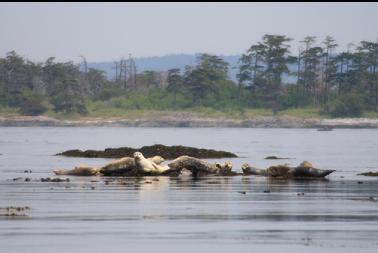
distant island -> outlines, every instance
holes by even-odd
[[[341,118],[366,118],[368,126],[374,126],[374,119],[378,118],[378,42],[363,41],[358,45],[350,46],[345,50],[336,50],[338,46],[335,40],[330,36],[319,42],[312,36],[303,38],[300,53],[294,54],[288,43],[291,39],[283,35],[271,35],[267,34],[257,43],[252,45],[240,56],[220,56],[207,54],[167,56],[164,61],[146,59],[123,58],[113,63],[88,63],[83,55],[81,64],[76,65],[72,62],[58,62],[52,57],[43,62],[33,62],[22,57],[13,51],[0,60],[0,125],[11,125],[22,121],[22,116],[42,116],[50,122],[79,122],[90,121],[105,122],[109,120],[120,122],[140,120],[138,122],[168,122],[166,117],[171,117],[170,122],[176,122],[175,116],[185,118],[177,124],[184,126],[209,125],[232,126],[296,125],[313,126],[324,124],[324,119]],[[281,122],[297,122],[285,124]]]

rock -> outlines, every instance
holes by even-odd
[[[245,194],[247,193],[244,191],[239,191],[236,193]]]
[[[115,148],[108,148],[102,151],[90,150],[82,151],[77,149],[65,151],[56,155],[60,155],[74,157],[85,157],[89,158],[93,157],[100,158],[113,158],[132,157],[134,153],[138,151],[142,153],[147,157],[151,157],[157,155],[163,157],[167,159],[174,159],[180,156],[186,155],[198,158],[218,158],[233,157],[237,157],[237,155],[229,152],[223,151],[218,151],[210,149],[201,149],[192,147],[180,146],[167,146],[159,144],[149,146],[145,146],[139,149],[131,148],[127,147]]]
[[[331,131],[334,129],[330,126],[323,126],[319,128],[318,127],[317,131]]]
[[[47,177],[49,178],[41,178],[40,181],[43,182],[70,182],[70,179],[68,178],[65,179],[61,178],[51,178]]]
[[[268,156],[263,159],[289,159],[291,158],[283,157],[272,156]]]
[[[358,175],[369,176],[373,177],[377,177],[378,176],[378,172],[373,172],[369,171],[371,172],[365,172],[357,174]]]
[[[24,182],[25,181],[26,182],[30,182],[31,180],[31,178],[25,178]]]
[[[8,207],[0,207],[0,216],[9,216],[13,217],[20,216],[27,216],[26,212],[30,210],[30,207],[26,206],[24,207],[20,207],[10,206]]]

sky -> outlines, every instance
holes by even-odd
[[[135,57],[161,56],[169,54],[192,53],[209,53],[221,55],[231,55],[243,53],[253,44],[259,41],[264,34],[282,34],[293,38],[291,51],[298,52],[299,41],[308,35],[318,36],[320,43],[326,35],[332,35],[340,45],[339,50],[344,50],[350,42],[357,44],[361,40],[378,40],[378,3],[372,3],[0,3],[0,55],[4,56],[7,52],[14,50],[23,56],[36,61],[43,61],[52,56],[61,61],[80,61],[79,55],[85,56],[89,62],[113,60],[131,54]]]

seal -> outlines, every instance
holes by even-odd
[[[243,175],[252,175],[267,176],[267,170],[265,169],[259,169],[248,164],[249,163],[244,163],[242,166]]]
[[[137,169],[136,162],[135,164],[135,159],[131,157],[126,157],[119,159],[112,162],[100,168],[100,173],[106,176],[122,176],[130,174],[133,174]],[[148,158],[148,160],[158,165],[165,161],[164,160],[161,156],[153,156],[155,157]]]
[[[336,170],[325,170],[314,168],[314,167],[310,162],[306,161],[304,161],[298,166],[294,168],[291,168],[289,172],[292,177],[296,177],[298,178],[303,177],[322,178],[334,172]]]
[[[145,158],[141,152],[135,152],[133,156],[134,156],[134,161],[138,171],[144,173],[160,174],[168,170],[170,169],[166,166],[162,166],[155,163],[155,162]]]
[[[216,175],[229,176],[237,174],[232,171],[232,162],[226,162],[222,164],[220,163],[210,163],[197,158],[192,157],[188,156],[180,156],[174,160],[170,163],[168,165],[170,169],[168,172],[174,174],[173,172],[180,173],[185,170],[191,171],[192,175],[195,177],[212,174]]]
[[[128,173],[133,173],[137,168],[133,157],[124,157],[119,159],[118,159],[107,164],[99,168],[82,165],[77,166],[73,169],[69,170],[59,169],[52,170],[57,175],[63,175],[84,176],[93,176],[97,175],[112,176],[119,176],[128,175]],[[160,156],[156,156],[147,159],[156,164],[161,164],[165,159]]]
[[[270,166],[269,168],[265,169],[258,169],[247,164],[243,164],[242,168],[243,172],[243,175],[258,175],[271,177],[286,178],[323,178],[336,170],[324,170],[315,168],[310,162],[304,161],[296,167],[289,167],[287,164],[281,165]]]
[[[92,167],[84,165],[81,165],[77,166],[73,169],[70,170],[56,169],[52,171],[57,175],[64,175],[83,176],[95,176],[99,174],[99,168]]]

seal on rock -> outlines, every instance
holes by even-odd
[[[244,175],[252,175],[267,176],[267,170],[265,169],[259,169],[255,167],[251,166],[247,163],[246,163],[242,165],[243,176]]]
[[[135,159],[131,157],[125,157],[120,159],[119,159],[112,162],[100,168],[100,173],[106,176],[119,176],[126,175],[130,173],[133,174],[137,169],[136,162],[135,164]],[[164,160],[161,156],[153,156],[155,157],[148,158],[148,160],[158,165],[165,161]]]
[[[287,164],[281,165],[270,166],[269,168],[265,169],[258,169],[253,167],[248,164],[243,164],[242,168],[243,172],[243,175],[259,175],[271,177],[288,178],[322,178],[330,174],[336,170],[325,170],[314,168],[312,164],[308,161],[304,161],[296,167],[289,167]]]
[[[119,176],[126,175],[132,172],[138,168],[135,163],[134,158],[130,157],[124,157],[114,161],[99,168],[92,167],[84,165],[77,166],[73,169],[70,170],[56,169],[52,171],[57,175],[64,175],[85,176],[93,176],[97,175],[112,176]],[[147,159],[156,164],[161,164],[165,159],[160,156],[156,156]]]
[[[170,170],[166,172],[173,174],[174,172],[179,173],[185,169],[191,171],[192,175],[195,177],[212,174],[217,175],[225,175],[223,176],[231,175],[235,175],[235,172],[232,172],[232,162],[226,162],[222,164],[220,163],[210,163],[197,158],[192,157],[188,156],[180,156],[168,164]]]
[[[145,173],[146,173],[160,174],[170,169],[168,167],[159,165],[154,162],[150,160],[145,158],[141,152],[135,152],[133,156],[134,156],[135,165],[136,165],[138,171]]]
[[[77,165],[74,169],[70,170],[56,169],[52,171],[57,175],[64,175],[83,176],[94,176],[99,174],[99,168],[92,167],[84,165],[79,165],[78,167]]]

